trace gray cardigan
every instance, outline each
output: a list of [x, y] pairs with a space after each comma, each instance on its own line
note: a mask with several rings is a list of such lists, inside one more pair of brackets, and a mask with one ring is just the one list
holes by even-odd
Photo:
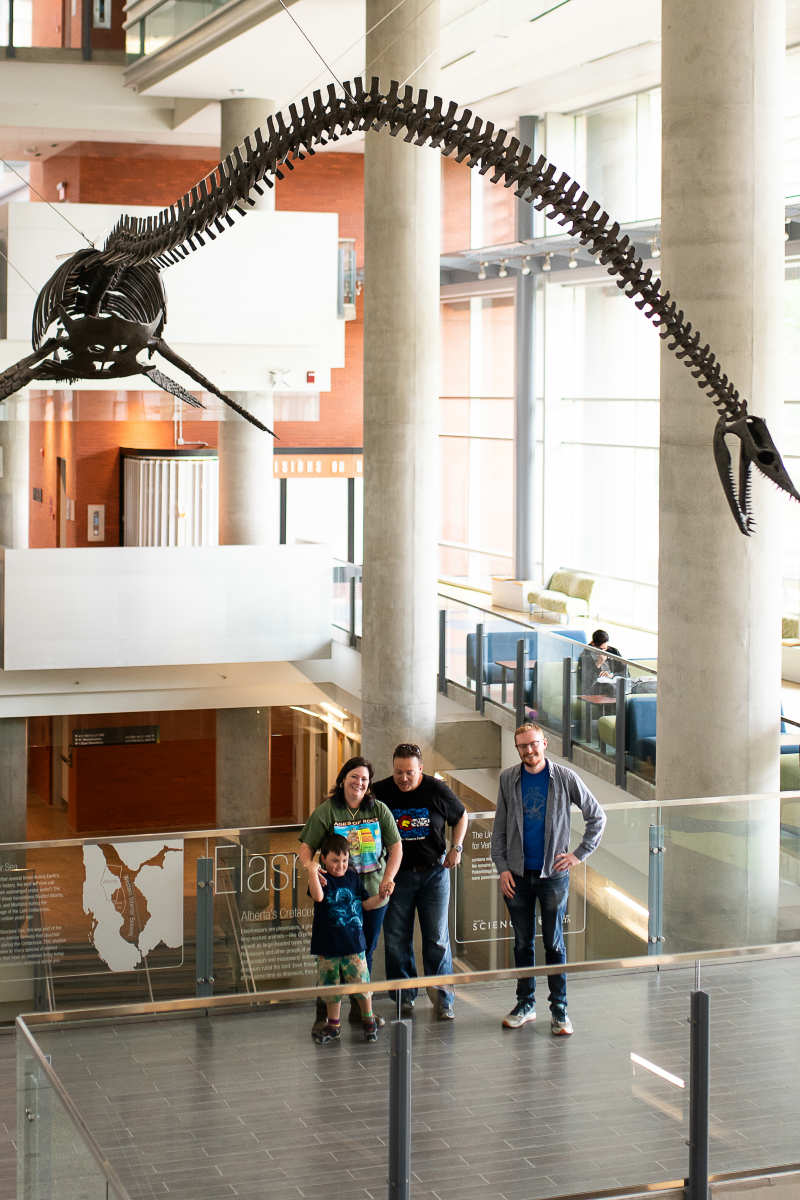
[[[581, 861], [595, 850], [600, 841], [606, 821], [605, 814], [595, 798], [574, 771], [547, 759], [550, 772], [545, 821], [544, 859], [540, 877], [546, 878], [554, 875], [553, 861], [556, 854], [568, 852], [570, 831], [570, 806], [574, 803], [581, 811], [585, 820], [584, 836], [574, 853]], [[521, 772], [523, 768], [521, 763], [501, 772], [491, 847], [492, 858], [499, 873], [507, 869], [518, 876], [524, 873]]]

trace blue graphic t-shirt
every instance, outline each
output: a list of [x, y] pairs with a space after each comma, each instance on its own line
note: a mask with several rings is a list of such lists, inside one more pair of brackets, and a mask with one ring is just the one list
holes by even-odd
[[544, 860], [545, 815], [550, 776], [549, 764], [542, 771], [534, 773], [528, 771], [523, 767], [521, 775], [523, 818], [523, 837], [524, 865], [526, 870], [541, 870]]
[[366, 946], [363, 930], [363, 917], [362, 900], [367, 897], [360, 876], [349, 866], [344, 875], [339, 877], [326, 874], [327, 885], [323, 887], [323, 901], [315, 901], [312, 928], [310, 952], [328, 958], [349, 956], [364, 951]]

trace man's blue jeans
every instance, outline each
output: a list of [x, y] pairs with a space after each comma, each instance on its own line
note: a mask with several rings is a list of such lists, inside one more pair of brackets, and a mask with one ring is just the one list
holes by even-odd
[[[390, 900], [384, 924], [386, 979], [413, 978], [417, 976], [413, 939], [415, 914], [419, 916], [422, 939], [422, 954], [424, 975], [452, 974], [452, 962], [448, 923], [448, 911], [450, 888], [450, 873], [444, 866], [436, 865], [425, 871], [400, 870], [395, 878], [395, 888]], [[444, 987], [436, 989], [439, 1002], [449, 1005], [453, 1003], [453, 989]], [[403, 990], [402, 997], [413, 999], [418, 994], [415, 989]]]
[[[514, 931], [514, 960], [517, 968], [535, 966], [534, 940], [536, 931], [536, 905], [538, 900], [541, 916], [541, 931], [547, 965], [566, 963], [566, 953], [563, 935], [563, 924], [569, 892], [569, 872], [565, 871], [548, 878], [541, 878], [539, 871], [526, 871], [521, 876], [514, 874], [515, 892], [513, 899], [505, 898]], [[566, 973], [548, 974], [550, 1007], [553, 1013], [565, 1014], [567, 1005]], [[517, 979], [517, 1001], [534, 1001], [535, 978]]]

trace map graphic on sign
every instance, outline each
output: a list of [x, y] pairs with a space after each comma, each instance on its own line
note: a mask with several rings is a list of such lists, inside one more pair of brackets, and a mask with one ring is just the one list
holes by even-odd
[[103, 961], [111, 971], [129, 971], [140, 965], [146, 955], [160, 945], [182, 949], [183, 939], [183, 844], [181, 840], [166, 840], [161, 842], [86, 844], [83, 848], [84, 875], [83, 910], [91, 919], [90, 941]]

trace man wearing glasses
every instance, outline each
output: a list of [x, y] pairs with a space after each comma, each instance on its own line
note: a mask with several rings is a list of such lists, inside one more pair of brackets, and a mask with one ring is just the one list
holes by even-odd
[[[534, 966], [535, 912], [538, 900], [546, 964], [562, 964], [566, 961], [563, 927], [569, 891], [569, 869], [591, 855], [601, 840], [606, 818], [599, 803], [574, 771], [545, 758], [547, 741], [541, 726], [526, 722], [515, 731], [515, 744], [522, 762], [501, 772], [491, 850], [514, 931], [514, 959], [517, 968]], [[552, 1035], [569, 1037], [574, 1030], [567, 1012], [566, 973], [548, 974]], [[515, 1006], [503, 1021], [503, 1027], [513, 1029], [535, 1020], [535, 978], [518, 978]], [[573, 853], [569, 851], [570, 809], [573, 804], [582, 811], [585, 823], [583, 838]]]

